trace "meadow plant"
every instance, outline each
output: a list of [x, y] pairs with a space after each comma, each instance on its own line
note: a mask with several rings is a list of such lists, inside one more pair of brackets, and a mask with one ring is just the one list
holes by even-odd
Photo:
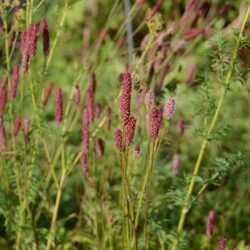
[[246, 116], [249, 105], [248, 56], [249, 42], [245, 36], [250, 14], [250, 5], [246, 3], [225, 3], [194, 0], [184, 1], [133, 1], [132, 6], [128, 0], [123, 3], [118, 1], [26, 1], [0, 1], [0, 54], [1, 58], [0, 113], [0, 249], [111, 249], [227, 249], [246, 249], [250, 247], [247, 199], [249, 173], [246, 169], [245, 153], [249, 147], [249, 120]]

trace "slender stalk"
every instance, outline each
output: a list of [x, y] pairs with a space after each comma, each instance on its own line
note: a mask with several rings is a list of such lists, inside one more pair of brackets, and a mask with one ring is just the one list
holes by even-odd
[[[243, 32], [250, 14], [250, 3], [249, 5], [244, 18], [238, 38], [233, 53], [231, 66], [227, 74], [225, 82], [225, 86], [222, 90], [221, 96], [220, 96], [214, 116], [208, 129], [206, 138], [203, 140], [194, 169], [192, 177], [188, 187], [185, 199], [187, 203], [193, 192], [196, 177], [199, 171], [203, 158], [207, 145], [209, 141], [208, 139], [216, 124], [221, 111], [222, 107], [228, 88], [233, 71], [235, 62], [239, 48], [241, 39], [243, 35]], [[185, 205], [182, 209], [177, 229], [177, 235], [171, 249], [176, 250], [179, 242], [179, 237], [182, 231], [189, 208]]]

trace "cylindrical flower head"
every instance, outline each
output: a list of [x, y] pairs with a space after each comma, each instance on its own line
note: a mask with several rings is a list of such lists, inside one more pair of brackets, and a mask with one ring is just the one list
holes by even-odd
[[21, 115], [18, 115], [15, 121], [15, 123], [13, 131], [13, 135], [16, 137], [19, 133], [22, 123], [22, 119]]
[[131, 96], [132, 87], [131, 74], [128, 72], [126, 72], [122, 74], [122, 83], [121, 87], [120, 106], [120, 111], [122, 123], [123, 126], [127, 126], [126, 125], [130, 116], [130, 112]]
[[21, 66], [23, 72], [27, 72], [28, 68], [29, 60], [29, 32], [27, 31], [23, 31], [25, 32], [22, 32], [21, 36], [20, 51], [22, 55], [22, 59]]
[[220, 10], [220, 12], [219, 12], [222, 17], [226, 16], [228, 13], [231, 7], [229, 3], [227, 1]]
[[14, 100], [14, 99], [16, 95], [18, 85], [19, 81], [19, 66], [15, 66], [13, 69], [12, 76], [11, 86], [10, 93], [10, 99], [13, 100]]
[[4, 112], [7, 100], [7, 77], [4, 77], [4, 79], [2, 81], [0, 89], [0, 118], [2, 117]]
[[62, 92], [61, 88], [57, 88], [56, 91], [56, 120], [58, 123], [62, 122], [63, 118], [63, 99]]
[[99, 137], [96, 141], [96, 152], [99, 157], [103, 156], [104, 152], [104, 141], [100, 138]]
[[54, 86], [54, 84], [53, 83], [49, 83], [49, 84], [44, 94], [43, 101], [43, 106], [45, 106], [46, 105], [51, 94], [52, 90]]
[[90, 123], [90, 119], [89, 114], [87, 108], [84, 108], [83, 112], [82, 129], [82, 150], [83, 154], [87, 154], [89, 150], [89, 145], [90, 133], [89, 129]]
[[136, 125], [136, 121], [137, 121], [135, 117], [131, 116], [128, 120], [126, 127], [126, 144], [128, 147], [131, 143], [133, 139], [135, 131]]
[[176, 154], [173, 156], [172, 163], [172, 170], [175, 175], [177, 175], [180, 171], [180, 159], [181, 161], [180, 155]]
[[106, 116], [106, 130], [109, 131], [111, 126], [111, 108], [108, 106], [107, 105], [105, 110]]
[[164, 118], [168, 119], [166, 120], [171, 120], [174, 116], [176, 111], [176, 107], [175, 100], [173, 97], [170, 97], [166, 102], [164, 106], [163, 114]]
[[80, 104], [81, 99], [80, 94], [80, 89], [78, 84], [75, 84], [74, 87], [74, 100], [76, 105], [79, 106]]
[[226, 249], [226, 245], [227, 241], [225, 237], [224, 238], [223, 236], [219, 238], [218, 243], [218, 250], [225, 250]]
[[178, 134], [181, 135], [183, 135], [185, 130], [185, 127], [186, 123], [184, 119], [180, 119], [182, 120], [179, 120], [177, 130], [178, 130]]
[[147, 108], [148, 108], [152, 105], [154, 104], [154, 98], [155, 100], [154, 92], [151, 90], [149, 90], [146, 94], [144, 99], [144, 103]]
[[6, 135], [4, 123], [1, 117], [0, 118], [0, 152], [4, 151], [6, 147]]
[[135, 145], [134, 149], [134, 153], [137, 154], [141, 153], [140, 152], [140, 147], [137, 143], [137, 145]]
[[34, 56], [35, 56], [37, 47], [37, 43], [39, 35], [39, 24], [35, 23], [29, 26], [28, 35], [29, 33], [29, 46], [28, 53], [30, 58]]
[[158, 138], [160, 128], [162, 123], [162, 116], [160, 112], [157, 108], [156, 109], [155, 107], [151, 109], [149, 116], [149, 126], [150, 124], [149, 130], [151, 139], [156, 140], [157, 136]]
[[47, 21], [45, 17], [42, 17], [41, 22], [42, 29], [43, 39], [43, 52], [45, 57], [48, 56], [49, 52], [50, 44], [49, 34]]
[[119, 152], [121, 152], [123, 148], [122, 132], [120, 129], [116, 129], [115, 134], [115, 141], [116, 147]]
[[211, 238], [213, 234], [214, 229], [216, 222], [216, 215], [215, 210], [214, 212], [213, 210], [208, 213], [208, 218], [206, 232], [207, 237]]
[[24, 124], [23, 129], [25, 138], [28, 138], [29, 134], [30, 122], [28, 118], [25, 118], [24, 120]]
[[94, 95], [93, 91], [89, 88], [87, 91], [87, 107], [90, 119], [90, 121], [93, 121], [94, 119]]

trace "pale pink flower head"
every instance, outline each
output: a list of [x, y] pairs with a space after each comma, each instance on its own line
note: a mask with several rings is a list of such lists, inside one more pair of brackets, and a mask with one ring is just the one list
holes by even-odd
[[216, 212], [213, 210], [211, 210], [208, 214], [207, 226], [206, 231], [206, 235], [210, 238], [212, 237], [214, 230], [216, 222]]
[[225, 237], [224, 238], [223, 236], [219, 238], [218, 243], [218, 250], [225, 250], [226, 249], [226, 245], [227, 241]]
[[116, 129], [115, 134], [115, 139], [116, 149], [120, 152], [122, 152], [123, 146], [122, 131], [120, 129]]
[[144, 103], [147, 108], [148, 108], [152, 105], [154, 104], [154, 98], [155, 100], [154, 92], [151, 90], [150, 90], [145, 94]]
[[170, 120], [174, 117], [176, 110], [176, 106], [175, 99], [174, 97], [170, 97], [166, 102], [164, 106], [163, 114], [164, 118], [168, 119], [166, 120]]
[[133, 139], [135, 131], [136, 125], [136, 121], [137, 121], [135, 117], [131, 116], [128, 120], [126, 127], [126, 144], [128, 147], [131, 143]]

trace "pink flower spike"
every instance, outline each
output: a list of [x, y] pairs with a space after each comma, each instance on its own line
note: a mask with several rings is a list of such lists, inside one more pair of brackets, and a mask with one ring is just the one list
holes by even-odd
[[154, 104], [154, 98], [155, 100], [154, 92], [151, 90], [149, 90], [146, 94], [144, 99], [144, 103], [147, 108], [148, 108], [152, 105]]
[[76, 105], [79, 106], [80, 104], [81, 99], [80, 94], [80, 89], [78, 84], [75, 84], [74, 87], [74, 100]]
[[131, 143], [133, 139], [135, 131], [136, 125], [136, 121], [137, 121], [135, 117], [131, 116], [128, 120], [126, 127], [126, 144], [128, 147]]
[[36, 55], [37, 43], [39, 35], [39, 25], [38, 23], [34, 23], [29, 26], [28, 35], [28, 39], [29, 45], [28, 54], [30, 58], [35, 56]]
[[211, 238], [213, 234], [215, 225], [216, 223], [216, 215], [215, 211], [211, 210], [208, 214], [208, 218], [206, 232], [207, 237]]
[[226, 249], [226, 245], [227, 241], [225, 237], [224, 238], [223, 236], [219, 238], [218, 243], [218, 250], [225, 250]]
[[56, 121], [59, 123], [61, 123], [63, 119], [63, 99], [62, 92], [61, 88], [57, 88], [56, 91]]
[[163, 116], [168, 120], [170, 120], [174, 117], [176, 110], [175, 98], [171, 97], [166, 101], [166, 102], [164, 106]]
[[89, 148], [90, 133], [89, 129], [90, 123], [90, 117], [87, 109], [86, 107], [83, 111], [82, 126], [82, 150], [83, 154], [88, 154]]
[[50, 45], [50, 41], [48, 27], [47, 21], [45, 17], [42, 17], [41, 22], [42, 29], [43, 39], [43, 52], [45, 57], [48, 56], [49, 52]]
[[126, 125], [130, 116], [130, 109], [131, 99], [132, 85], [131, 74], [128, 72], [126, 72], [122, 74], [122, 83], [121, 87], [120, 106], [120, 111], [122, 123], [123, 126], [127, 126]]
[[160, 111], [154, 107], [154, 108], [151, 109], [149, 116], [149, 126], [150, 124], [149, 130], [151, 139], [156, 140], [159, 134], [159, 132], [162, 122], [162, 116]]
[[122, 152], [123, 147], [122, 136], [122, 131], [120, 129], [116, 129], [115, 134], [115, 141], [116, 147], [119, 152]]
[[95, 119], [99, 119], [101, 115], [101, 106], [98, 102], [95, 106]]
[[90, 170], [88, 164], [88, 158], [87, 154], [82, 154], [81, 159], [81, 163], [83, 170], [85, 176], [90, 183], [91, 183], [91, 179]]

